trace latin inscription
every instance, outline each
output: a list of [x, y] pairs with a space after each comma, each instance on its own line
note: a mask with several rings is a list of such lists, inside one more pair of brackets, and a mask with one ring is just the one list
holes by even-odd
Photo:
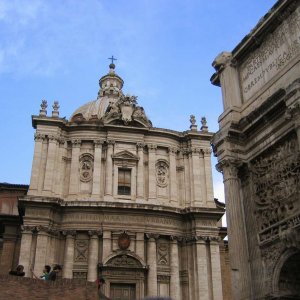
[[290, 15], [288, 19], [281, 24], [273, 33], [269, 35], [260, 47], [252, 53], [246, 61], [241, 65], [240, 74], [244, 99], [246, 101], [269, 81], [294, 58], [300, 53], [300, 17], [299, 8]]

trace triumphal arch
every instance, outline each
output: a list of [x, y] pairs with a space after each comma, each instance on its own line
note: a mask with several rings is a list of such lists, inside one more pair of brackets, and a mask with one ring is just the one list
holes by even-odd
[[253, 29], [236, 47], [232, 52], [222, 52], [213, 63], [216, 71], [211, 80], [213, 84], [221, 86], [224, 109], [218, 120], [220, 128], [213, 138], [214, 151], [218, 159], [217, 168], [223, 173], [226, 199], [229, 240], [229, 249], [234, 299], [299, 299], [300, 291], [300, 141], [300, 1], [278, 1]]

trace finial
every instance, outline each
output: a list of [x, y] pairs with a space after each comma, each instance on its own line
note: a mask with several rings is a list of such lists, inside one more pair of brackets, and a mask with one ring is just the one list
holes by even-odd
[[109, 66], [110, 69], [115, 69], [115, 67], [114, 60], [118, 60], [115, 58], [114, 58], [113, 54], [111, 58], [107, 58], [111, 60], [111, 62]]
[[190, 124], [191, 122], [190, 129], [196, 131], [197, 131], [197, 129], [196, 120], [194, 115], [190, 115]]
[[54, 101], [54, 103], [52, 107], [53, 107], [52, 116], [53, 117], [59, 117], [59, 110], [58, 112], [60, 105], [59, 107], [59, 103], [58, 101]]
[[48, 104], [47, 106], [47, 102], [46, 100], [42, 100], [42, 102], [40, 106], [41, 106], [40, 113], [39, 115], [42, 116], [46, 116], [47, 114], [47, 109], [46, 111]]
[[208, 129], [206, 117], [202, 117], [201, 120], [202, 127], [201, 125], [201, 131], [208, 131]]

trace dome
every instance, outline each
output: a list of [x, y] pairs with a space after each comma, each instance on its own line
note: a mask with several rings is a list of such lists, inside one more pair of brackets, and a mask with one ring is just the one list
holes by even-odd
[[97, 99], [89, 102], [78, 108], [71, 116], [70, 121], [76, 122], [94, 120], [102, 120], [104, 123], [129, 125], [133, 126], [152, 127], [152, 123], [146, 116], [143, 108], [137, 105], [136, 96], [124, 95], [122, 89], [124, 82], [120, 76], [115, 73], [115, 65], [111, 62], [109, 73], [100, 78], [99, 83], [100, 88]]
[[122, 93], [122, 89], [124, 82], [121, 77], [116, 74], [114, 70], [116, 65], [112, 64], [109, 64], [110, 69], [108, 74], [100, 78], [99, 83], [100, 88], [97, 99], [89, 102], [78, 108], [71, 116], [70, 120], [75, 120], [73, 119], [79, 118], [83, 120], [89, 120], [95, 118], [101, 119], [104, 115], [108, 107], [111, 102], [116, 102]]

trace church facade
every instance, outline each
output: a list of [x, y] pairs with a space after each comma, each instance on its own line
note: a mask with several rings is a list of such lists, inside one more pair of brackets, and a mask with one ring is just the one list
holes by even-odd
[[283, 0], [277, 2], [255, 27], [236, 47], [232, 52], [222, 52], [213, 62], [216, 72], [211, 79], [212, 83], [221, 87], [223, 99], [224, 111], [219, 118], [220, 130], [214, 135], [213, 142], [214, 151], [218, 159], [218, 168], [223, 174], [224, 179], [229, 243], [229, 251], [233, 292], [233, 299], [299, 299], [300, 289], [300, 137], [300, 2]]
[[94, 281], [99, 277], [105, 277], [104, 293], [115, 299], [140, 299], [150, 295], [171, 296], [174, 300], [223, 299], [223, 294], [220, 252], [221, 239], [220, 220], [224, 213], [224, 205], [215, 200], [213, 194], [210, 141], [212, 136], [203, 117], [201, 129], [197, 129], [195, 118], [191, 116], [190, 130], [180, 132], [153, 127], [144, 110], [137, 102], [137, 97], [123, 94], [123, 80], [115, 73], [115, 66], [112, 62], [108, 74], [99, 79], [100, 88], [97, 99], [86, 104], [75, 111], [69, 120], [59, 117], [59, 105], [54, 101], [52, 114], [47, 116], [47, 102], [43, 100], [39, 115], [32, 116], [32, 123], [35, 130], [35, 145], [30, 185], [27, 195], [19, 199], [19, 204], [24, 212], [19, 264], [24, 265], [26, 275], [31, 277], [31, 269], [36, 274], [40, 274], [45, 264], [62, 264], [62, 278], [80, 278]]

